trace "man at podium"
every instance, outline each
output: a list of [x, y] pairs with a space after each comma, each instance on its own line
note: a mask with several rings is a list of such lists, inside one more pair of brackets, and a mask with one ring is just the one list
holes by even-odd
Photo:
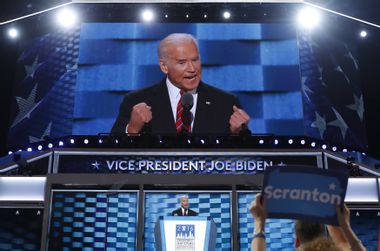
[[198, 213], [190, 209], [189, 208], [188, 196], [186, 195], [182, 195], [179, 199], [180, 204], [180, 208], [177, 209], [172, 212], [172, 216], [197, 216], [198, 214]]

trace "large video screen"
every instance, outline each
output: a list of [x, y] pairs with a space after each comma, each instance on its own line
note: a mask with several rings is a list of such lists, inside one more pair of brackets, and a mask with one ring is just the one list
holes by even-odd
[[236, 95], [244, 108], [252, 118], [248, 127], [255, 133], [270, 133], [284, 135], [304, 135], [303, 120], [303, 111], [300, 70], [300, 60], [296, 27], [289, 23], [106, 23], [83, 23], [76, 30], [52, 32], [24, 44], [17, 66], [20, 73], [15, 88], [15, 96], [10, 131], [11, 145], [21, 145], [38, 141], [47, 136], [54, 138], [66, 135], [90, 135], [110, 132], [119, 110], [119, 106], [126, 93], [160, 82], [165, 77], [158, 65], [157, 47], [160, 40], [172, 33], [190, 33], [199, 41], [202, 66], [202, 79], [206, 83]]

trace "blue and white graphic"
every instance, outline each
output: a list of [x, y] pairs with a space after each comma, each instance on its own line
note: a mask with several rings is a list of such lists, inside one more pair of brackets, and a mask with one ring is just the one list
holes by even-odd
[[195, 227], [194, 225], [186, 224], [177, 224], [176, 227], [176, 234], [175, 239], [176, 243], [175, 246], [175, 250], [186, 251], [194, 251], [195, 249]]
[[329, 170], [325, 170], [306, 166], [275, 166], [267, 169], [264, 176], [263, 194], [265, 195], [267, 208], [269, 217], [278, 218], [291, 218], [312, 220], [328, 224], [337, 224], [336, 213], [336, 205], [340, 205], [343, 203], [346, 191], [348, 177], [348, 173]]

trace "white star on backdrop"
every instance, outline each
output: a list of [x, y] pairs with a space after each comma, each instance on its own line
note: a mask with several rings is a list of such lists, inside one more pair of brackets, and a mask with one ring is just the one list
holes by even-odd
[[363, 121], [364, 115], [364, 107], [363, 96], [357, 97], [355, 94], [354, 96], [354, 104], [346, 106], [348, 107], [348, 108], [353, 110], [356, 111], [361, 121]]
[[302, 77], [302, 90], [305, 96], [309, 101], [310, 103], [311, 101], [311, 100], [309, 96], [309, 92], [311, 95], [313, 92], [306, 84], [306, 83], [308, 79], [306, 77]]
[[32, 90], [28, 97], [25, 99], [21, 97], [16, 97], [17, 104], [19, 108], [19, 112], [16, 117], [11, 126], [12, 128], [26, 118], [30, 118], [31, 113], [36, 109], [41, 102], [40, 100], [37, 104], [35, 101], [36, 99], [37, 87], [38, 83], [37, 83]]
[[320, 116], [318, 112], [315, 112], [315, 115], [316, 119], [313, 123], [312, 121], [311, 127], [319, 128], [318, 129], [321, 137], [323, 140], [323, 134], [325, 133], [326, 129], [326, 121], [324, 117]]
[[29, 136], [29, 143], [33, 143], [41, 141], [43, 141], [46, 136], [50, 136], [51, 132], [51, 130], [52, 122], [50, 122], [47, 127], [44, 131], [41, 137], [39, 138], [33, 136]]
[[38, 63], [39, 58], [40, 57], [36, 56], [32, 64], [33, 65], [25, 65], [26, 77], [30, 76], [30, 77], [34, 78], [34, 75], [37, 69], [41, 64], [42, 63]]
[[346, 134], [348, 127], [342, 116], [333, 108], [332, 109], [334, 112], [337, 119], [333, 121], [328, 123], [328, 125], [335, 126], [339, 128], [341, 132], [343, 140], [344, 139], [345, 139]]

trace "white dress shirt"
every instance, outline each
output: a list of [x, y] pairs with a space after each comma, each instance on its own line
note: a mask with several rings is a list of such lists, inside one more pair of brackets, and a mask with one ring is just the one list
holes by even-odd
[[[169, 95], [171, 105], [174, 121], [175, 124], [176, 122], [176, 117], [177, 109], [177, 105], [181, 97], [180, 92], [181, 90], [173, 84], [171, 82], [169, 79], [170, 78], [166, 78], [166, 83]], [[197, 104], [197, 100], [198, 94], [195, 89], [194, 90], [188, 92], [191, 93], [194, 101], [193, 106], [190, 111], [193, 115], [193, 119], [195, 116]], [[191, 124], [191, 132], [193, 129], [194, 119], [193, 120]]]

